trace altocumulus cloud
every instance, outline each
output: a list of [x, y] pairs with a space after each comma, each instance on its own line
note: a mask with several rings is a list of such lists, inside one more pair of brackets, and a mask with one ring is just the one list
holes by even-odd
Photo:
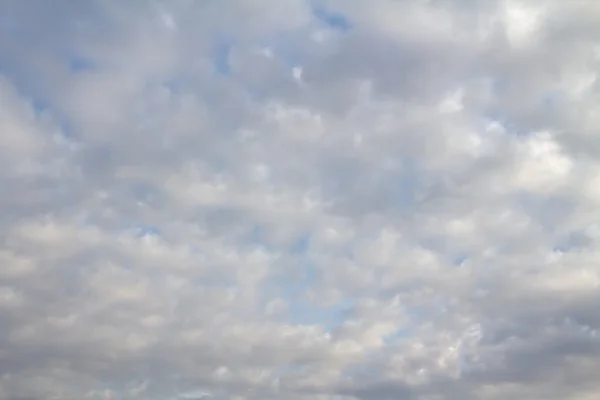
[[600, 397], [600, 6], [596, 0], [404, 0], [65, 1], [0, 0], [0, 399], [237, 399], [592, 400]]

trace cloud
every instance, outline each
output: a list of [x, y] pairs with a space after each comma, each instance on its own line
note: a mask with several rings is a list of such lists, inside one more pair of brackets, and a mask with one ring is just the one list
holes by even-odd
[[600, 367], [600, 304], [598, 154], [598, 8], [592, 2], [460, 1], [324, 0], [198, 2], [177, 0], [150, 2], [91, 1], [79, 4], [7, 1], [0, 8], [0, 187], [0, 399], [347, 399], [592, 399], [600, 390], [595, 373]]

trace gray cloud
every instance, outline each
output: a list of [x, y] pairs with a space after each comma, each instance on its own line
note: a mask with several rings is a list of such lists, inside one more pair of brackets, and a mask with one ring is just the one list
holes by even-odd
[[598, 258], [598, 142], [594, 134], [598, 119], [599, 9], [593, 1], [345, 1], [264, 1], [48, 2], [8, 0], [0, 3], [0, 187], [0, 399], [414, 399], [594, 399], [598, 393], [600, 273]]

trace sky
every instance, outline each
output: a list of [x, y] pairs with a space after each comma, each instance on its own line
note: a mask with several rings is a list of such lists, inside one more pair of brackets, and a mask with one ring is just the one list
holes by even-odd
[[597, 400], [600, 395], [600, 2], [593, 0], [269, 0], [0, 0], [0, 400], [539, 400]]

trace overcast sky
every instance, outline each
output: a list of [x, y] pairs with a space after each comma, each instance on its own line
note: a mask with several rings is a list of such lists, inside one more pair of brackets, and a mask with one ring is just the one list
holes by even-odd
[[0, 400], [478, 400], [597, 400], [600, 396], [600, 79], [600, 2], [595, 0], [130, 0], [0, 0]]

